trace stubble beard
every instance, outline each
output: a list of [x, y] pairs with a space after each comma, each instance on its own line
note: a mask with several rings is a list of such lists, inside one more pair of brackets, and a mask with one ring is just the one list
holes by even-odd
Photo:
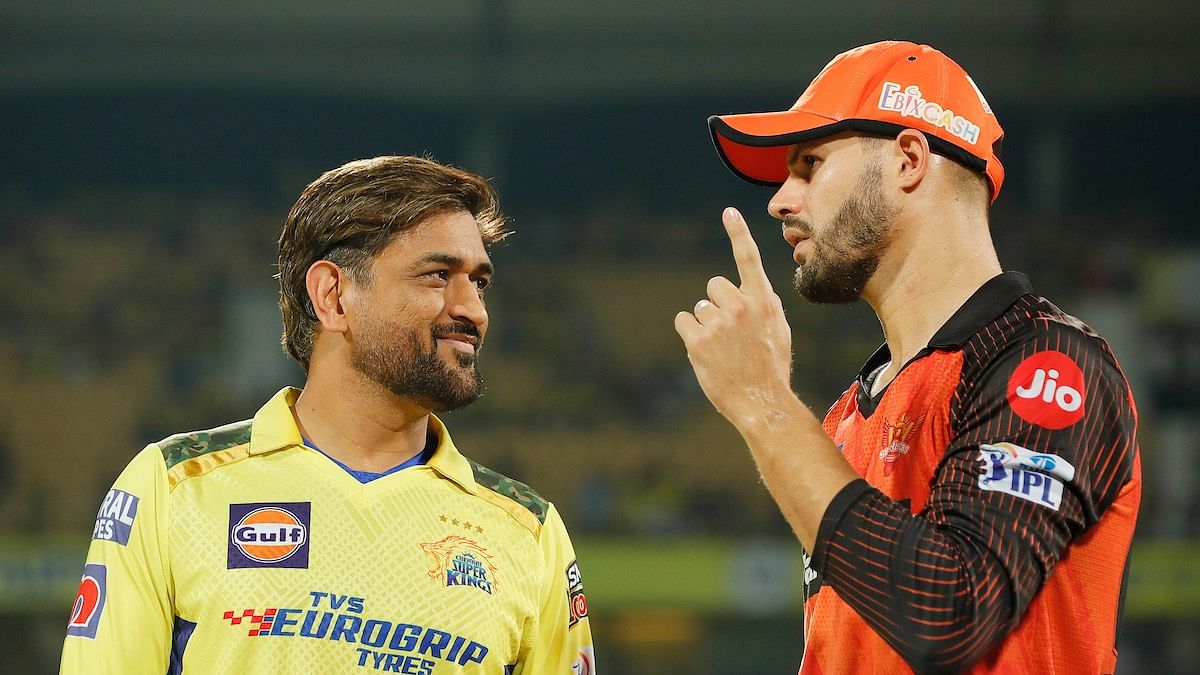
[[466, 406], [480, 397], [483, 383], [476, 354], [453, 349], [453, 366], [439, 354], [437, 337], [454, 333], [478, 335], [478, 330], [469, 324], [449, 324], [436, 326], [431, 332], [430, 348], [425, 348], [416, 329], [404, 330], [400, 339], [388, 339], [399, 332], [392, 326], [373, 326], [354, 344], [350, 366], [394, 395], [413, 400], [433, 412], [446, 412]]
[[[828, 225], [821, 229], [820, 238], [813, 237], [813, 253], [796, 271], [793, 284], [800, 295], [815, 304], [845, 304], [859, 300], [867, 283], [876, 271], [890, 240], [890, 222], [895, 212], [881, 191], [882, 165], [877, 161], [864, 168], [860, 174], [854, 191], [843, 203]], [[808, 232], [813, 232], [811, 223], [799, 221], [787, 225]]]

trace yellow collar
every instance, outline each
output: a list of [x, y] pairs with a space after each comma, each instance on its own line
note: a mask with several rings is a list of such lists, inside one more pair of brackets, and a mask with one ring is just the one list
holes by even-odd
[[[250, 454], [255, 455], [303, 445], [303, 440], [294, 418], [292, 410], [301, 390], [293, 387], [284, 387], [260, 408], [253, 418], [251, 433]], [[430, 428], [439, 440], [428, 465], [439, 474], [457, 484], [470, 493], [476, 494], [478, 489], [470, 463], [457, 449], [443, 422], [431, 413], [429, 419]]]

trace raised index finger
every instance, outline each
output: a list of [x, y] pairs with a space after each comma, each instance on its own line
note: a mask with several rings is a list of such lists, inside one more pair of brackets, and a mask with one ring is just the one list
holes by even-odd
[[746, 293], [755, 294], [773, 291], [763, 266], [759, 250], [746, 222], [738, 210], [728, 206], [723, 213], [722, 219], [731, 242], [733, 252], [741, 283], [741, 290]]

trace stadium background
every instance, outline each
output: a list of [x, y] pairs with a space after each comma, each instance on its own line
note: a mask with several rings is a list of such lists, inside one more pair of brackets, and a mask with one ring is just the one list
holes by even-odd
[[1200, 239], [1196, 226], [1196, 124], [1200, 110], [1200, 5], [1182, 0], [1118, 4], [1073, 0], [914, 3], [663, 0], [654, 3], [508, 0], [319, 3], [308, 0], [176, 2], [47, 0], [0, 3], [0, 548], [0, 673], [53, 672], [96, 506], [119, 469], [147, 441], [248, 416], [277, 388], [302, 376], [279, 352], [273, 244], [282, 215], [309, 179], [348, 160], [390, 153], [426, 154], [494, 177], [517, 234], [494, 251], [499, 283], [488, 296], [494, 325], [483, 363], [488, 392], [475, 406], [449, 416], [457, 441], [476, 459], [532, 484], [558, 504], [577, 541], [604, 673], [789, 673], [800, 655], [800, 551], [758, 480], [740, 438], [704, 402], [672, 329], [672, 315], [697, 300], [709, 275], [733, 272], [719, 220], [720, 208], [732, 203], [748, 214], [795, 331], [795, 387], [815, 409], [831, 403], [881, 337], [868, 306], [812, 308], [790, 293], [790, 261], [764, 206], [770, 192], [738, 183], [714, 156], [704, 123], [710, 113], [786, 108], [831, 55], [858, 44], [893, 37], [933, 43], [971, 71], [1005, 126], [1008, 180], [991, 220], [1003, 264], [1030, 273], [1040, 291], [1107, 334], [1121, 358], [1140, 402], [1145, 491], [1121, 640], [1121, 673], [1193, 673], [1200, 660], [1200, 500], [1197, 496], [1200, 388]]

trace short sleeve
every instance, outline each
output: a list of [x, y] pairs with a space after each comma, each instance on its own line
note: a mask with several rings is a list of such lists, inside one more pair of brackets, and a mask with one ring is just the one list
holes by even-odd
[[140, 673], [162, 675], [168, 668], [174, 614], [166, 540], [169, 490], [164, 459], [158, 447], [151, 444], [129, 463], [105, 496], [98, 511], [80, 585], [70, 614], [59, 672], [65, 675], [132, 675]]
[[591, 675], [595, 673], [595, 658], [586, 599], [581, 571], [564, 524], [555, 507], [550, 505], [539, 539], [545, 577], [536, 633], [514, 672], [521, 675]]

